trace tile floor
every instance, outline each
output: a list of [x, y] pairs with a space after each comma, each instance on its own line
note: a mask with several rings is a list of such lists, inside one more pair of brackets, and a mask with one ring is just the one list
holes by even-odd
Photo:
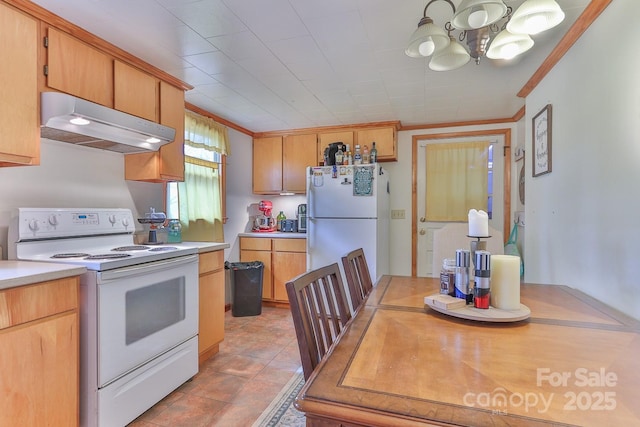
[[203, 363], [198, 374], [131, 423], [130, 427], [184, 426], [193, 427], [203, 426], [250, 427], [301, 365], [292, 319], [288, 308], [263, 307], [261, 316], [233, 317], [229, 310], [225, 316], [225, 339], [220, 348], [220, 352]]

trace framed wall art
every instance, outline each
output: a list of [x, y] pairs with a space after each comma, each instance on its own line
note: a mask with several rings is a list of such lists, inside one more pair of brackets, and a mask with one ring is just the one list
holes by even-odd
[[535, 177], [551, 172], [552, 160], [552, 107], [549, 103], [537, 114], [533, 117], [532, 122], [532, 176]]

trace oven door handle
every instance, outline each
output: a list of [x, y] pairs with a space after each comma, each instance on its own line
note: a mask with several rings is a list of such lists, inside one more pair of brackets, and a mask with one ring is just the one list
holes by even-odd
[[103, 271], [99, 273], [100, 278], [99, 285], [109, 281], [118, 280], [127, 277], [132, 277], [174, 268], [198, 262], [198, 257], [197, 253], [192, 255], [185, 256], [164, 260], [156, 261], [138, 265], [111, 270]]

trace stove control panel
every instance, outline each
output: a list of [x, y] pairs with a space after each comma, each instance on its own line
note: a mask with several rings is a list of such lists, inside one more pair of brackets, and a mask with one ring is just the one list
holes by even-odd
[[88, 209], [78, 209], [68, 208], [58, 209], [36, 208], [19, 208], [10, 225], [10, 237], [15, 242], [21, 241], [70, 237], [116, 234], [133, 234], [135, 230], [135, 224], [131, 210], [127, 209], [106, 209], [102, 208]]

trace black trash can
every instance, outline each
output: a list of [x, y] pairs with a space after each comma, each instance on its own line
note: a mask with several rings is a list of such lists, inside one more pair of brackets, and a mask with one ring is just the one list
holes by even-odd
[[253, 261], [251, 262], [225, 262], [225, 268], [230, 270], [232, 301], [232, 316], [237, 317], [261, 315], [262, 303], [263, 276], [264, 264], [260, 261]]

